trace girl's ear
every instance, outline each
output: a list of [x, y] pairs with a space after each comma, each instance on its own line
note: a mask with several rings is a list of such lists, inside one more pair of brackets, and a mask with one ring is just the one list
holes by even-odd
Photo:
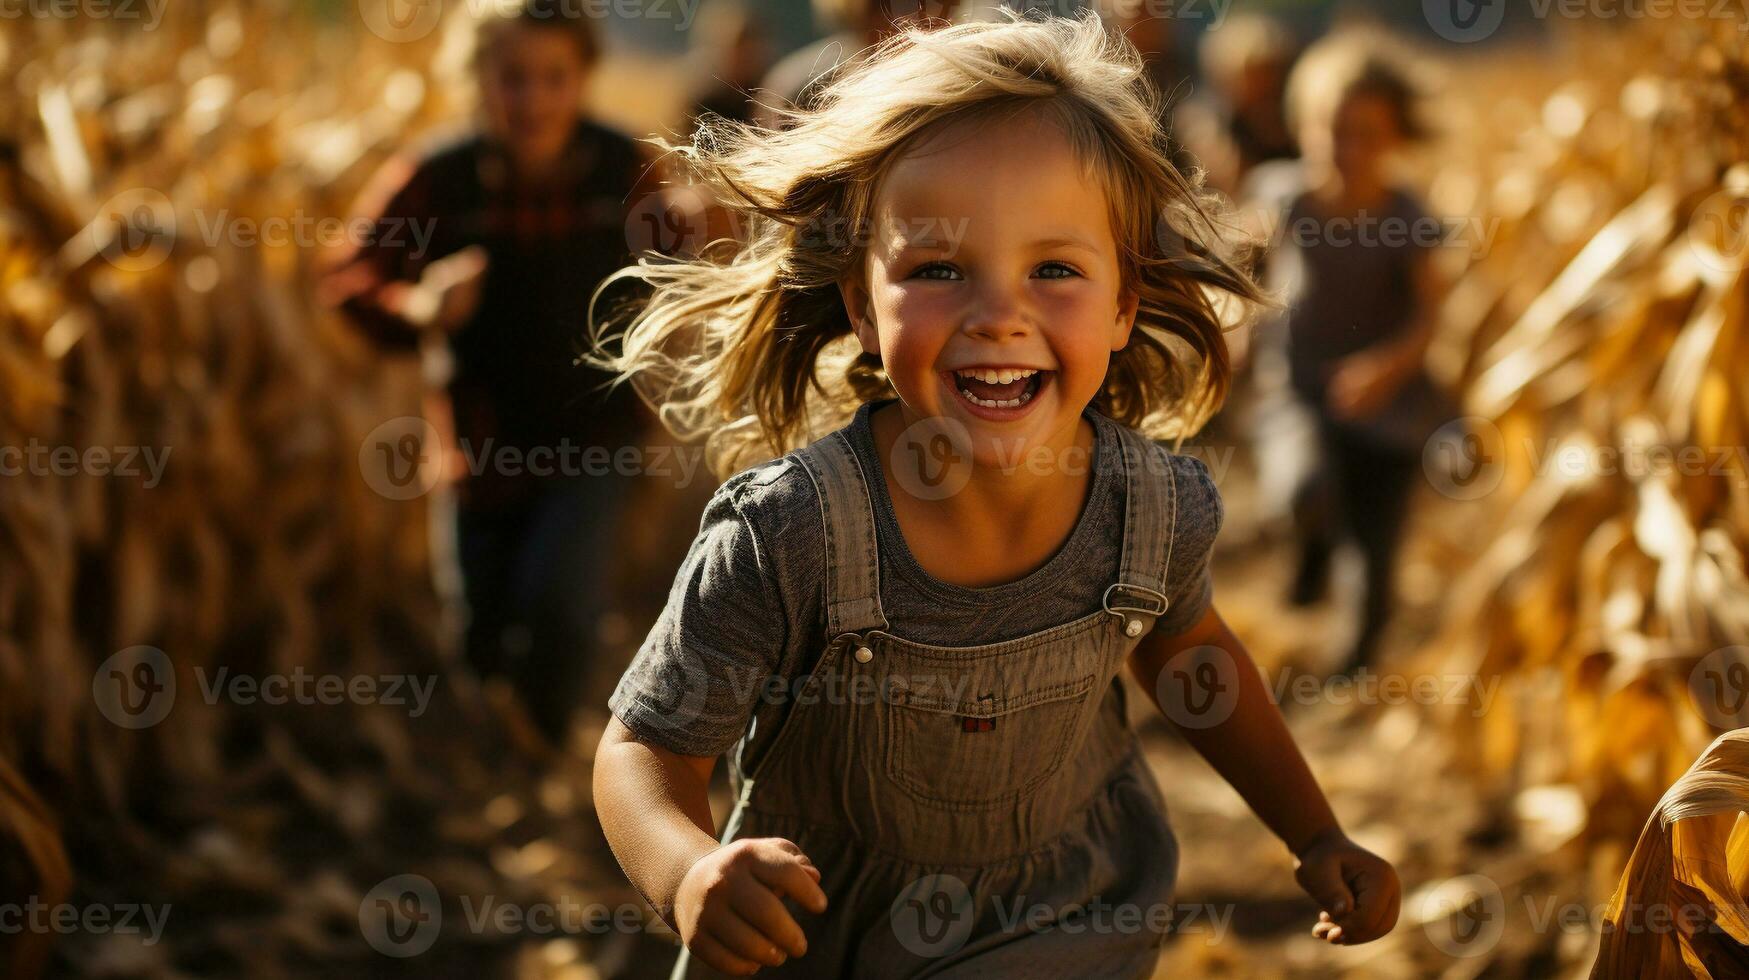
[[1115, 352], [1124, 349], [1127, 345], [1133, 329], [1139, 306], [1139, 293], [1132, 288], [1126, 287], [1120, 292], [1118, 309], [1114, 325], [1113, 342], [1111, 350]]
[[878, 334], [875, 327], [869, 294], [859, 271], [847, 271], [838, 281], [841, 296], [853, 330], [865, 353], [880, 355], [880, 350]]

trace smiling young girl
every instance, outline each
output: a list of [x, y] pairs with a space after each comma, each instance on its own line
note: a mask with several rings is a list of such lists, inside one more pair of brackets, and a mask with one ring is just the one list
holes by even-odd
[[[1325, 910], [1313, 933], [1334, 943], [1368, 942], [1394, 925], [1400, 891], [1391, 866], [1345, 837], [1243, 647], [1213, 610], [1208, 557], [1223, 511], [1206, 467], [1151, 440], [1193, 431], [1222, 400], [1227, 372], [1221, 313], [1261, 298], [1226, 250], [1198, 189], [1169, 165], [1156, 99], [1134, 48], [1087, 16], [909, 31], [886, 42], [782, 132], [723, 125], [677, 150], [741, 207], [752, 234], [693, 259], [626, 270], [655, 288], [610, 357], [680, 434], [704, 434], [724, 470], [784, 451], [727, 479], [710, 502], [663, 613], [610, 701], [614, 717], [595, 758], [595, 801], [608, 839], [628, 876], [686, 943], [675, 975], [914, 976], [1150, 976], [1170, 917], [1178, 857], [1160, 793], [1128, 724], [1119, 671], [1127, 665], [1162, 710], [1298, 857], [1297, 879]], [[726, 752], [739, 799], [719, 839], [707, 800], [709, 774]]]

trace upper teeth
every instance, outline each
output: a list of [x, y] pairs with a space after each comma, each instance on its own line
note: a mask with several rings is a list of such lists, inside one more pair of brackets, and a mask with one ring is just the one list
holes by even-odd
[[970, 368], [957, 371], [960, 376], [967, 377], [987, 383], [1007, 383], [1028, 378], [1038, 373], [1037, 369], [996, 369]]

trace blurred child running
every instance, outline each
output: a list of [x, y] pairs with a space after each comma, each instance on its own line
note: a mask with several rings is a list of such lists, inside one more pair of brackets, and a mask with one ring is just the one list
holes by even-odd
[[1447, 230], [1392, 173], [1398, 151], [1423, 136], [1414, 90], [1405, 74], [1383, 55], [1371, 35], [1329, 37], [1307, 53], [1290, 81], [1290, 100], [1304, 158], [1277, 187], [1275, 247], [1270, 260], [1272, 278], [1286, 293], [1287, 309], [1281, 331], [1291, 389], [1315, 419], [1316, 442], [1310, 472], [1300, 485], [1293, 504], [1302, 546], [1290, 598], [1299, 605], [1315, 602], [1327, 592], [1334, 549], [1347, 538], [1359, 545], [1365, 574], [1357, 636], [1339, 664], [1349, 673], [1373, 665], [1391, 610], [1397, 550], [1426, 442], [1456, 412], [1425, 371], [1425, 357], [1446, 288], [1433, 257]]
[[[601, 54], [593, 23], [560, 0], [528, 0], [514, 7], [490, 6], [477, 31], [475, 60], [482, 118], [476, 130], [390, 161], [367, 189], [360, 206], [382, 232], [338, 258], [324, 279], [324, 290], [381, 348], [413, 354], [428, 337], [454, 362], [447, 386], [459, 458], [468, 468], [457, 492], [456, 539], [467, 611], [466, 655], [480, 675], [508, 677], [549, 739], [561, 740], [597, 657], [597, 623], [613, 580], [613, 534], [633, 476], [601, 461], [639, 443], [645, 417], [629, 393], [601, 391], [606, 374], [574, 363], [585, 345], [589, 297], [600, 282], [628, 260], [626, 212], [656, 186], [645, 156], [631, 139], [583, 115], [583, 96]], [[429, 243], [394, 230], [430, 226]]]

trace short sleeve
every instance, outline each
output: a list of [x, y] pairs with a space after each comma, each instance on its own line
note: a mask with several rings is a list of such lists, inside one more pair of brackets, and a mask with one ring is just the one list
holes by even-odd
[[734, 489], [739, 481], [731, 481], [715, 493], [704, 510], [699, 532], [682, 563], [660, 616], [608, 701], [611, 712], [641, 741], [682, 755], [712, 757], [725, 753], [744, 735], [765, 682], [776, 672], [788, 631], [769, 551], [762, 547], [756, 529], [735, 504]]
[[1174, 520], [1166, 591], [1169, 603], [1167, 612], [1156, 621], [1154, 631], [1164, 636], [1175, 636], [1186, 632], [1202, 618], [1213, 602], [1211, 558], [1214, 544], [1224, 518], [1224, 508], [1214, 480], [1206, 464], [1194, 456], [1173, 454], [1168, 458], [1171, 477], [1176, 483], [1177, 508]]

